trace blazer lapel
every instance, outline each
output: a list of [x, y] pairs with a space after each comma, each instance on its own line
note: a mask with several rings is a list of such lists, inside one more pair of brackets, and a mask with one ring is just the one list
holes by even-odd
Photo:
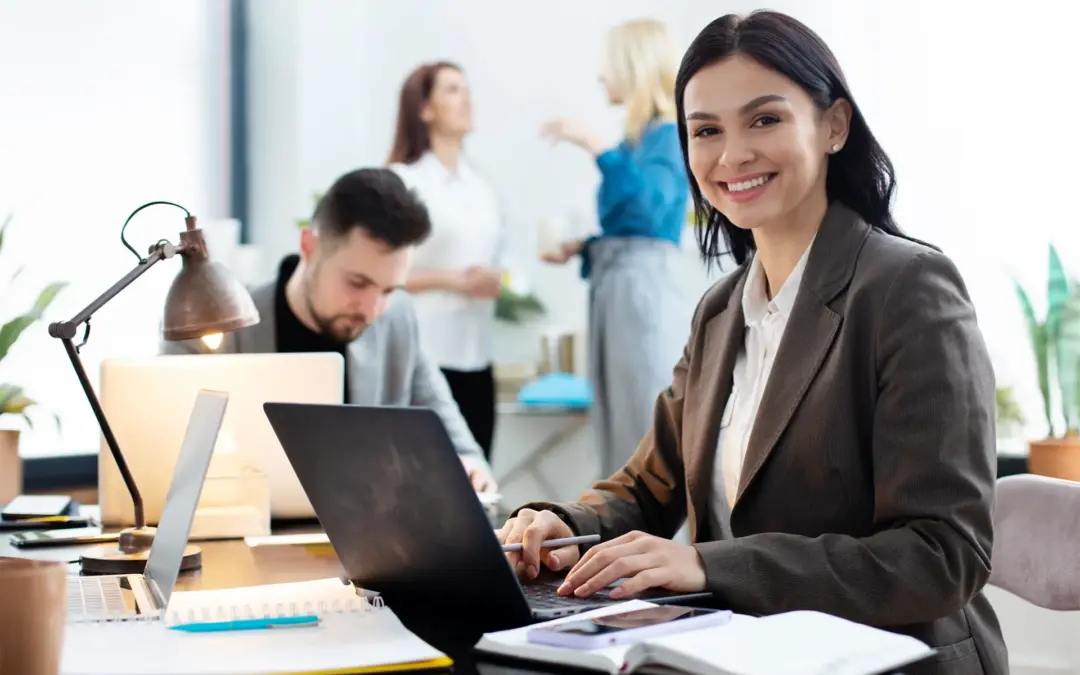
[[701, 395], [686, 403], [690, 408], [683, 426], [688, 435], [684, 456], [695, 538], [699, 540], [702, 532], [707, 532], [711, 510], [713, 478], [719, 428], [726, 403], [732, 388], [734, 364], [744, 338], [744, 317], [741, 304], [741, 298], [746, 277], [744, 268], [741, 278], [734, 286], [725, 309], [706, 323], [701, 368]]
[[842, 316], [827, 305], [851, 281], [858, 253], [869, 231], [869, 227], [847, 208], [835, 203], [828, 211], [812, 246], [801, 286], [797, 295], [763, 395], [745, 453], [736, 499], [736, 504], [757, 476], [789, 424], [826, 357], [842, 323]]

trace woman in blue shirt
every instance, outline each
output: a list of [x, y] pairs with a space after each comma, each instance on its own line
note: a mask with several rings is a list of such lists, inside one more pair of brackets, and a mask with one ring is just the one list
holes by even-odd
[[600, 233], [585, 240], [564, 242], [558, 252], [543, 254], [544, 261], [560, 264], [580, 254], [582, 277], [589, 279], [589, 374], [594, 392], [594, 426], [598, 433], [602, 476], [610, 476], [629, 459], [649, 428], [655, 398], [670, 381], [672, 368], [679, 358], [689, 330], [690, 308], [679, 287], [677, 274], [679, 238], [688, 220], [689, 187], [675, 124], [674, 82], [680, 54], [666, 25], [653, 20], [634, 20], [613, 28], [607, 35], [601, 79], [611, 103], [624, 106], [626, 117], [625, 139], [611, 149], [580, 121], [568, 118], [551, 120], [543, 126], [543, 135], [580, 146], [594, 157], [603, 178], [596, 195]]

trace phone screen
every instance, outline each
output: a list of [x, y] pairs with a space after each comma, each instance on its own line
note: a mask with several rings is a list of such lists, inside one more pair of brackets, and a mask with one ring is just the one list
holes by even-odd
[[598, 617], [586, 620], [573, 621], [557, 625], [551, 628], [553, 632], [576, 635], [605, 635], [665, 623], [687, 619], [717, 612], [717, 610], [673, 606], [665, 605]]

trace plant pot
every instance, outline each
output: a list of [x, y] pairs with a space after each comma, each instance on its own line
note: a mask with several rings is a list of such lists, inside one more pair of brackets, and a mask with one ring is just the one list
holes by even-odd
[[1029, 442], [1029, 450], [1028, 469], [1030, 473], [1074, 481], [1080, 481], [1080, 436], [1070, 436], [1063, 438], [1047, 439]]
[[5, 504], [22, 492], [22, 462], [18, 452], [20, 434], [19, 430], [0, 430], [0, 504]]

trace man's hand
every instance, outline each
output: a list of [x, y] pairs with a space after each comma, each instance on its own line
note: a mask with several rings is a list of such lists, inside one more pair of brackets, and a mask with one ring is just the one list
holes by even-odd
[[477, 492], [488, 493], [493, 493], [498, 491], [498, 487], [494, 478], [487, 466], [481, 462], [470, 458], [466, 456], [461, 456], [460, 458], [474, 488]]
[[515, 517], [508, 520], [497, 534], [501, 544], [522, 543], [522, 552], [507, 552], [508, 561], [521, 577], [532, 580], [538, 575], [541, 563], [553, 571], [562, 570], [574, 564], [580, 556], [578, 546], [574, 545], [552, 550], [540, 548], [543, 541], [575, 536], [570, 527], [551, 511], [536, 511], [529, 509], [521, 509]]
[[660, 588], [679, 593], [699, 592], [706, 590], [706, 576], [703, 562], [694, 547], [636, 531], [592, 547], [570, 571], [559, 590], [559, 594], [586, 597], [609, 586], [621, 578], [627, 580], [611, 591], [610, 596], [614, 599], [626, 598], [652, 588]]

